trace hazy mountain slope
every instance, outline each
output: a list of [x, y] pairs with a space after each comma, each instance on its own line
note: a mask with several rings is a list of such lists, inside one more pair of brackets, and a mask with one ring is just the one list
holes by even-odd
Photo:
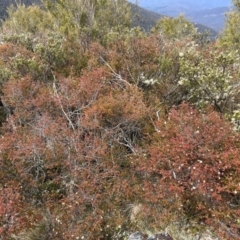
[[[134, 4], [131, 4], [132, 9], [133, 13], [133, 26], [139, 26], [146, 31], [149, 31], [156, 23], [159, 19], [166, 16], [166, 15], [159, 14], [145, 9], [138, 6]], [[210, 32], [212, 38], [216, 38], [217, 36], [217, 32], [212, 29], [201, 24], [198, 24], [194, 23], [195, 27], [201, 32], [208, 31]]]
[[217, 8], [209, 9], [192, 12], [188, 14], [186, 14], [186, 17], [191, 21], [203, 24], [204, 25], [208, 26], [217, 31], [221, 31], [224, 25], [225, 21], [225, 15], [229, 10], [229, 8], [227, 7], [219, 7]]
[[[138, 0], [139, 6], [140, 6], [152, 11], [156, 12], [160, 14], [175, 17], [182, 13], [184, 13], [186, 17], [188, 17], [191, 22], [202, 24], [208, 27], [213, 29], [218, 32], [224, 27], [225, 17], [225, 13], [231, 9], [232, 5], [231, 0], [215, 0], [211, 1], [207, 0], [201, 0], [197, 1], [193, 0], [165, 0], [159, 1], [151, 0]], [[131, 0], [132, 3], [135, 0]]]
[[164, 17], [164, 15], [147, 10], [138, 6], [134, 4], [131, 4], [131, 8], [133, 13], [133, 25], [134, 27], [139, 26], [146, 31], [149, 31], [152, 27], [156, 25], [156, 23], [160, 18]]

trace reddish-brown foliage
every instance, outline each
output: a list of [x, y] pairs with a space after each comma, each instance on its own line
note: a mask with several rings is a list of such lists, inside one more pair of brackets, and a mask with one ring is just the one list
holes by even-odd
[[[136, 87], [112, 81], [111, 75], [107, 74], [103, 67], [91, 72], [86, 72], [81, 78], [65, 78], [56, 74], [53, 81], [49, 83], [34, 80], [29, 76], [18, 80], [12, 79], [5, 83], [3, 87], [4, 94], [2, 98], [6, 106], [12, 114], [8, 118], [2, 129], [4, 136], [0, 139], [1, 165], [5, 170], [10, 166], [14, 171], [13, 179], [18, 178], [18, 183], [22, 187], [20, 195], [25, 199], [26, 209], [49, 209], [53, 217], [51, 235], [59, 239], [72, 239], [73, 237], [84, 236], [90, 239], [102, 239], [119, 225], [123, 224], [123, 210], [126, 205], [131, 202], [137, 190], [132, 187], [136, 180], [129, 168], [130, 164], [128, 159], [128, 155], [137, 153], [143, 134], [144, 121], [147, 115], [147, 109], [143, 102], [143, 95]], [[33, 225], [39, 217], [38, 210], [32, 218]], [[5, 171], [1, 176], [6, 182], [10, 180]], [[22, 212], [21, 217], [26, 216]]]
[[146, 196], [149, 202], [166, 204], [185, 215], [190, 219], [197, 219], [206, 223], [214, 225], [222, 221], [234, 228], [237, 220], [240, 216], [235, 204], [239, 201], [239, 173], [240, 169], [239, 156], [240, 152], [239, 147], [239, 135], [232, 130], [232, 126], [219, 115], [210, 108], [200, 112], [185, 104], [184, 104], [177, 108], [172, 109], [166, 118], [155, 122], [155, 125], [158, 130], [154, 135], [154, 139], [149, 149], [149, 157], [139, 162], [139, 170], [146, 175]]
[[7, 183], [9, 184], [2, 185], [1, 183], [0, 190], [0, 234], [2, 238], [10, 236], [10, 234], [20, 230], [24, 227], [26, 227], [25, 223], [26, 223], [24, 218], [23, 217], [22, 212], [24, 211], [23, 208], [22, 200], [19, 189], [16, 184]]

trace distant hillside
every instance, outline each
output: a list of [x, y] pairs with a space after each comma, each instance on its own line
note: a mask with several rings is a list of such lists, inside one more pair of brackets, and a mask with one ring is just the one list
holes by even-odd
[[[132, 10], [133, 14], [133, 26], [140, 26], [143, 30], [148, 31], [154, 26], [159, 19], [167, 16], [158, 13], [147, 10], [136, 5], [130, 3], [131, 5]], [[195, 27], [197, 28], [199, 32], [209, 31], [211, 35], [212, 40], [213, 39], [217, 37], [218, 33], [212, 29], [201, 24], [198, 24], [194, 23]]]
[[224, 26], [225, 20], [225, 15], [227, 11], [228, 13], [230, 9], [227, 7], [217, 7], [219, 8], [206, 9], [193, 12], [186, 14], [186, 17], [191, 21], [203, 24], [204, 25], [208, 26], [215, 30], [215, 31], [220, 32]]
[[156, 25], [156, 22], [161, 18], [166, 16], [147, 10], [136, 5], [130, 3], [133, 15], [133, 25], [134, 27], [139, 26], [144, 30], [146, 31], [150, 31], [151, 28]]
[[[170, 16], [171, 17], [176, 17], [180, 15], [178, 14], [183, 14], [192, 22], [204, 25], [218, 32], [219, 32], [223, 29], [225, 21], [225, 13], [229, 11], [233, 6], [231, 0], [211, 0], [213, 1], [205, 0], [197, 0], [199, 1], [191, 0], [164, 0], [160, 1], [156, 0], [139, 0], [139, 6], [140, 6], [150, 11], [153, 11], [162, 15]], [[134, 2], [134, 0], [129, 1]]]

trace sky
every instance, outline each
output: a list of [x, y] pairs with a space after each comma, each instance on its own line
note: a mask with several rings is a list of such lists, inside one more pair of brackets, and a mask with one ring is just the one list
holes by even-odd
[[232, 1], [230, 0], [197, 0], [199, 1], [193, 0], [129, 0], [130, 2], [135, 3], [137, 2], [140, 6], [146, 7], [151, 6], [157, 6], [168, 5], [169, 3], [174, 4], [174, 3], [178, 4], [182, 2], [184, 3], [188, 2], [192, 5], [193, 4], [201, 6], [203, 6], [206, 8], [222, 7], [224, 6], [228, 7], [232, 5]]

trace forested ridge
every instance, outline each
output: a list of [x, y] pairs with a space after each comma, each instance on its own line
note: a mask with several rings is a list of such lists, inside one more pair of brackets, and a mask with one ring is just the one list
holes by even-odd
[[148, 235], [166, 230], [173, 239], [195, 239], [207, 234], [212, 239], [240, 239], [240, 99], [240, 34], [238, 30], [240, 22], [240, 0], [233, 0], [236, 9], [227, 15], [226, 27], [216, 41], [211, 41], [208, 32], [200, 33], [183, 15], [176, 18], [161, 18], [148, 34], [137, 27], [132, 28], [132, 16], [130, 6], [126, 0], [42, 0], [42, 6], [27, 6], [19, 4], [8, 9], [8, 18], [2, 22], [0, 32], [0, 229], [0, 240], [66, 240], [81, 239], [98, 240], [127, 239], [131, 233], [138, 231]]

